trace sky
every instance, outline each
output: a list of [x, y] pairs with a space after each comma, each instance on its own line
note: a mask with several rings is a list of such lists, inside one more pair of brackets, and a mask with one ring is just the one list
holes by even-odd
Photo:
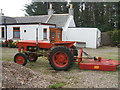
[[24, 16], [25, 12], [21, 10], [25, 9], [24, 8], [25, 4], [29, 3], [32, 1], [30, 0], [0, 0], [0, 13], [2, 8], [2, 11], [6, 17], [7, 16], [15, 17], [18, 16], [16, 17]]

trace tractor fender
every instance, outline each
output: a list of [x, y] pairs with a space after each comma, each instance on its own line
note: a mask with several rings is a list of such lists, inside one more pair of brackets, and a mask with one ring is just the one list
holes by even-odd
[[58, 41], [60, 42], [55, 42], [54, 44], [55, 48], [57, 46], [65, 46], [69, 48], [71, 48], [73, 46], [75, 46], [73, 45], [77, 42], [73, 41]]

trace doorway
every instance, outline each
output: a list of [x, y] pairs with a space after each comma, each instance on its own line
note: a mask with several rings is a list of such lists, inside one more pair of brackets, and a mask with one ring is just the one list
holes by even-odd
[[51, 40], [56, 42], [61, 41], [62, 41], [62, 29], [58, 28], [50, 28], [50, 42]]

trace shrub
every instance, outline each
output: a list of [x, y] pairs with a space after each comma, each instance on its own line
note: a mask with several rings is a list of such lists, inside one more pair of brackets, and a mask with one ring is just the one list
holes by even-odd
[[115, 46], [120, 44], [120, 36], [119, 38], [120, 31], [118, 30], [114, 30], [112, 31], [108, 31], [108, 35], [109, 34], [111, 39], [112, 45], [116, 45]]
[[12, 47], [15, 48], [17, 47], [18, 40], [13, 42], [12, 43]]
[[17, 46], [18, 40], [14, 41], [11, 39], [8, 40], [4, 42], [2, 41], [1, 45], [2, 44], [1, 46], [3, 47], [7, 47], [16, 48]]
[[14, 40], [10, 39], [8, 41], [8, 47], [12, 47], [12, 43], [13, 41]]
[[5, 41], [4, 43], [3, 41], [4, 47], [8, 47], [8, 41]]

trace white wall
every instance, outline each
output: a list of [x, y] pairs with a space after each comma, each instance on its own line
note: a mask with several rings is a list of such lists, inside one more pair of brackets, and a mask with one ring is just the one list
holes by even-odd
[[63, 26], [63, 31], [66, 31], [68, 27], [76, 27], [73, 17], [74, 16], [69, 16], [67, 21], [64, 27]]
[[[47, 38], [49, 41], [49, 26], [47, 25], [39, 25], [35, 24], [37, 25], [7, 25], [7, 39], [20, 40], [36, 40], [36, 28], [38, 28], [38, 38], [39, 40], [43, 40], [43, 29], [46, 28], [47, 28]], [[14, 39], [13, 36], [13, 27], [20, 27], [20, 39]], [[2, 37], [1, 32], [1, 27], [4, 27], [4, 25], [2, 26], [1, 24], [0, 29], [0, 39], [2, 40], [6, 40], [1, 38]], [[26, 30], [26, 32], [23, 31]]]
[[75, 18], [71, 15], [72, 16], [69, 16], [67, 21], [64, 27], [62, 27], [63, 31], [62, 32], [62, 41], [66, 40], [65, 36], [66, 38], [66, 32], [69, 26], [70, 27], [76, 27], [74, 19]]
[[49, 34], [50, 36], [49, 32], [50, 34], [49, 26], [47, 25], [39, 25], [39, 40], [43, 40], [43, 32], [45, 31], [43, 31], [45, 27], [47, 30], [47, 38], [49, 41]]
[[[86, 42], [86, 47], [89, 48], [97, 48], [97, 44], [95, 44], [99, 42], [97, 42], [97, 38], [100, 38], [101, 35], [99, 30], [96, 28], [68, 28], [66, 32], [63, 32], [67, 35], [65, 36], [64, 37], [64, 41], [73, 41], [82, 42]], [[97, 34], [98, 31], [98, 36]]]
[[[20, 39], [25, 40], [35, 40], [36, 38], [36, 30], [38, 27], [38, 25], [20, 25]], [[26, 30], [26, 32], [23, 31]]]
[[[20, 41], [21, 39], [26, 40], [27, 39], [27, 40], [30, 40], [31, 39], [33, 40], [34, 38], [36, 27], [38, 27], [38, 25], [7, 25], [7, 39], [13, 39], [13, 40], [18, 40], [13, 38], [13, 27], [20, 27]], [[0, 26], [0, 28], [3, 27], [4, 25], [3, 26]], [[26, 32], [23, 31], [26, 30]], [[1, 35], [1, 32], [0, 32]], [[1, 36], [0, 36], [1, 39]], [[0, 30], [1, 31], [1, 30]], [[5, 30], [4, 31], [5, 31]], [[6, 34], [6, 33], [5, 33]]]

